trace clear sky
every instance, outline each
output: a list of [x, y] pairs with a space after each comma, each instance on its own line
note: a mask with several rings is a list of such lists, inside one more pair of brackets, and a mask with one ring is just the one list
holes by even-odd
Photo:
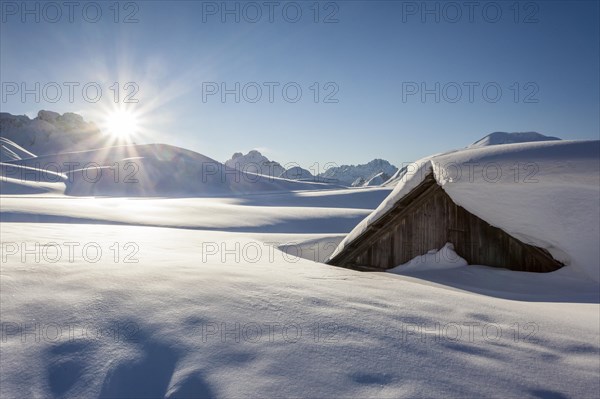
[[[462, 147], [493, 131], [534, 131], [567, 139], [599, 139], [599, 56], [599, 6], [597, 1], [407, 2], [403, 1], [259, 2], [148, 1], [79, 3], [72, 7], [60, 2], [2, 2], [0, 62], [3, 112], [33, 115], [40, 109], [77, 112], [101, 125], [112, 108], [121, 107], [137, 115], [139, 126], [135, 142], [160, 142], [183, 146], [222, 161], [235, 152], [256, 148], [281, 163], [297, 162], [306, 168], [316, 162], [361, 163], [381, 157], [399, 165], [436, 152]], [[137, 103], [123, 103], [129, 92]], [[118, 101], [115, 105], [116, 86], [120, 88]], [[103, 90], [99, 98], [96, 94], [97, 85]]]

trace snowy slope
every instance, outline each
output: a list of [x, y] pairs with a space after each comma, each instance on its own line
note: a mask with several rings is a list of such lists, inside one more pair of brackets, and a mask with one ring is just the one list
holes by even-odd
[[[42, 170], [34, 168], [6, 163], [0, 163], [0, 195], [40, 194], [44, 193], [51, 194], [64, 194], [67, 184], [68, 177], [64, 174], [55, 172], [51, 170]], [[3, 207], [3, 212], [7, 209]]]
[[386, 174], [385, 172], [381, 172], [371, 178], [362, 185], [363, 186], [367, 187], [374, 186], [378, 186], [382, 185], [390, 179], [390, 175]]
[[26, 158], [35, 157], [36, 155], [27, 150], [10, 140], [4, 137], [0, 137], [0, 162], [12, 161], [21, 159]]
[[435, 156], [418, 161], [407, 168], [393, 192], [378, 208], [355, 228], [334, 252], [334, 256], [391, 208], [393, 204], [413, 189], [433, 170], [437, 181], [455, 202], [480, 218], [501, 229], [524, 242], [547, 249], [555, 258], [563, 262], [575, 273], [580, 273], [600, 283], [600, 250], [597, 244], [600, 231], [600, 141], [551, 141], [547, 142], [499, 145], [468, 149]]

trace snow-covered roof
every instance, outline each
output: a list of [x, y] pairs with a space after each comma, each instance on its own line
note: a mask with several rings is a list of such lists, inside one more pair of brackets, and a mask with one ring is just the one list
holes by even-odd
[[523, 242], [544, 248], [556, 259], [598, 282], [600, 281], [599, 249], [600, 225], [600, 141], [549, 141], [541, 142], [498, 145], [480, 148], [469, 148], [424, 158], [406, 167], [395, 188], [376, 210], [355, 227], [339, 245], [329, 259], [333, 258], [342, 252], [346, 246], [367, 231], [370, 226], [393, 208], [394, 204], [415, 188], [432, 172], [439, 184], [455, 203], [492, 225], [501, 229]]

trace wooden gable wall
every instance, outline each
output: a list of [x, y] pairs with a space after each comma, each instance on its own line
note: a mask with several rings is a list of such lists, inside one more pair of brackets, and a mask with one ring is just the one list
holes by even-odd
[[466, 259], [469, 264], [484, 265], [531, 272], [550, 272], [562, 267], [561, 263], [553, 259], [546, 250], [524, 243], [488, 223], [455, 204], [430, 174], [419, 186], [414, 189], [360, 236], [344, 248], [342, 252], [328, 262], [333, 265], [365, 270], [384, 270], [407, 262], [419, 255], [426, 254], [429, 250], [442, 248], [447, 242], [453, 243], [457, 254]]

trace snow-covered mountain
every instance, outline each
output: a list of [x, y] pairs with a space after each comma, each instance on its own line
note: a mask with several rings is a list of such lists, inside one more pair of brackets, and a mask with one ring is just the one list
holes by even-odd
[[245, 156], [242, 152], [237, 152], [233, 154], [231, 159], [225, 161], [225, 165], [233, 169], [253, 173], [260, 174], [268, 176], [277, 177], [281, 176], [286, 170], [277, 162], [269, 160], [268, 158], [264, 156], [257, 150], [251, 150]]
[[225, 165], [238, 170], [270, 176], [279, 177], [292, 180], [309, 180], [323, 182], [335, 183], [353, 187], [375, 186], [385, 183], [398, 169], [387, 161], [380, 159], [376, 159], [366, 164], [356, 165], [343, 165], [338, 167], [334, 167], [316, 176], [309, 171], [298, 166], [292, 167], [286, 170], [280, 163], [270, 160], [265, 156], [256, 150], [252, 150], [245, 154], [238, 152], [234, 153], [231, 159], [225, 161]]
[[535, 132], [515, 132], [511, 133], [505, 132], [494, 132], [469, 145], [468, 148], [472, 148], [483, 147], [493, 145], [507, 144], [529, 142], [562, 140], [559, 138], [545, 135]]
[[315, 176], [309, 171], [306, 169], [296, 166], [288, 169], [279, 176], [282, 178], [293, 180], [316, 180]]
[[107, 136], [101, 132], [95, 124], [85, 121], [80, 115], [73, 113], [65, 113], [61, 115], [55, 112], [40, 110], [36, 118], [32, 119], [24, 115], [13, 115], [9, 113], [0, 113], [0, 136], [8, 140], [29, 152], [41, 155], [52, 154], [69, 151], [84, 150], [103, 147], [108, 145]]
[[[354, 187], [368, 185], [374, 185], [372, 184], [367, 184], [375, 177], [383, 173], [382, 177], [393, 175], [397, 170], [397, 168], [385, 160], [379, 159], [375, 159], [366, 164], [354, 165], [344, 165], [337, 167], [333, 167], [318, 175], [325, 179], [338, 182], [345, 185]], [[386, 181], [383, 179], [382, 183]]]

